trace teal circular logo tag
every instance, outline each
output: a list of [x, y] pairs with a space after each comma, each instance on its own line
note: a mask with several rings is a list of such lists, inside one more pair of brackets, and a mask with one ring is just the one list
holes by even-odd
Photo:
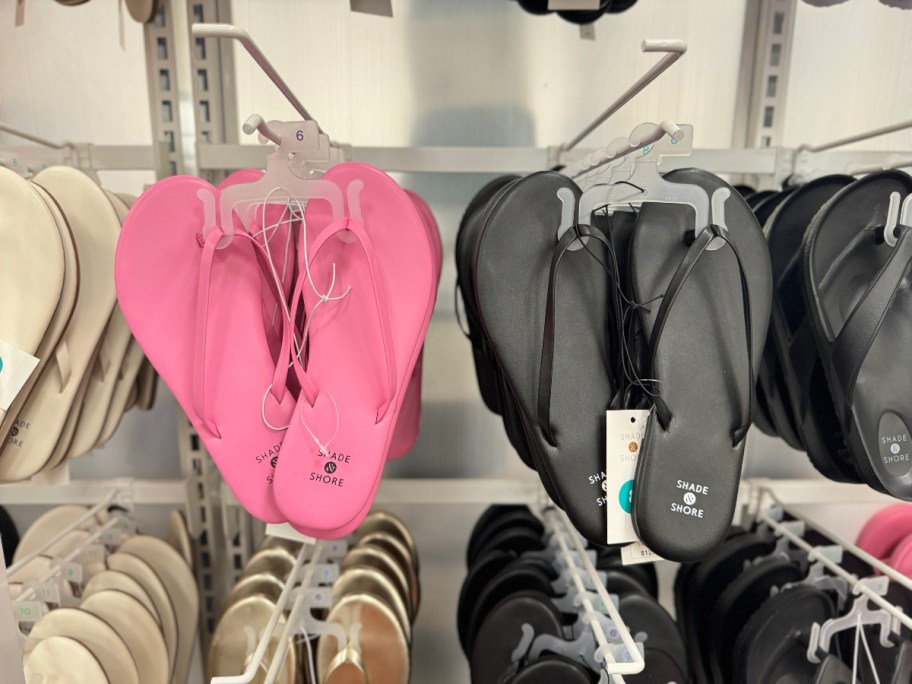
[[1, 356], [0, 358], [0, 372], [2, 372], [3, 368], [3, 360]]
[[629, 514], [632, 512], [632, 496], [634, 480], [629, 480], [623, 484], [619, 491], [619, 504], [624, 511]]

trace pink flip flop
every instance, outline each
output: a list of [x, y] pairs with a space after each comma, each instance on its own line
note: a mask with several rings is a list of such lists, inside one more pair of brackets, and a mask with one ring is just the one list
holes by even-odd
[[274, 466], [283, 441], [283, 428], [290, 420], [296, 401], [284, 384], [273, 381], [286, 364], [274, 363], [264, 325], [261, 260], [268, 258], [250, 236], [240, 230], [225, 248], [215, 248], [223, 232], [217, 225], [203, 238], [203, 197], [209, 197], [217, 206], [218, 189], [195, 177], [177, 176], [158, 182], [138, 199], [124, 223], [116, 254], [115, 279], [120, 306], [138, 342], [188, 416], [238, 501], [254, 516], [269, 523], [286, 521], [273, 499]]
[[908, 577], [912, 577], [912, 534], [902, 540], [896, 547], [887, 562], [889, 566]]
[[[421, 411], [423, 358], [423, 347], [406, 392], [389, 450], [388, 460], [394, 460], [402, 457], [413, 448], [419, 433]], [[438, 225], [429, 207], [420, 196], [410, 190], [406, 191], [422, 218], [429, 237], [436, 269], [435, 287], [439, 284], [442, 262], [442, 247]]]
[[[274, 493], [278, 506], [295, 528], [313, 536], [336, 537], [355, 527], [367, 513], [379, 482], [407, 385], [418, 358], [436, 298], [436, 268], [427, 229], [410, 198], [387, 174], [364, 164], [345, 163], [331, 168], [323, 177], [348, 191], [349, 213], [359, 185], [363, 226], [351, 217], [332, 222], [322, 205], [310, 203], [306, 211], [306, 253], [314, 283], [310, 284], [302, 273], [297, 288], [309, 317], [309, 357], [306, 372], [295, 364], [304, 386], [292, 418], [276, 470]], [[323, 300], [313, 289], [341, 299]], [[306, 388], [309, 381], [319, 390], [314, 394]], [[305, 251], [299, 246], [299, 263]]]
[[877, 558], [885, 561], [892, 556], [897, 546], [906, 538], [912, 536], [912, 505], [906, 504], [894, 504], [881, 509], [871, 516], [857, 536], [856, 545], [864, 551]]

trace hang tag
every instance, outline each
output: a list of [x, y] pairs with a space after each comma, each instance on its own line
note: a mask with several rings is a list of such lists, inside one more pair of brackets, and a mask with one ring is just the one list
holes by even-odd
[[312, 576], [310, 586], [316, 586], [320, 585], [327, 586], [331, 586], [339, 576], [339, 565], [332, 563], [321, 563], [315, 565]]
[[77, 563], [84, 567], [87, 565], [104, 563], [105, 557], [105, 547], [100, 544], [92, 544], [83, 548], [76, 560]]
[[340, 560], [346, 556], [348, 549], [348, 543], [344, 540], [339, 540], [325, 541], [323, 546], [322, 555], [326, 560]]
[[51, 562], [52, 567], [60, 567], [60, 577], [66, 581], [76, 584], [81, 584], [83, 580], [83, 566], [74, 562], [56, 559]]
[[393, 17], [392, 4], [392, 0], [350, 0], [350, 8], [352, 12], [356, 12], [380, 16], [389, 17]]
[[8, 411], [13, 401], [39, 363], [39, 359], [19, 349], [10, 343], [0, 339], [0, 410]]
[[60, 605], [60, 588], [58, 584], [54, 582], [27, 582], [23, 584], [23, 592], [28, 589], [33, 589], [35, 600], [44, 603], [48, 603], [56, 605]]
[[634, 479], [640, 448], [645, 433], [649, 410], [608, 410], [606, 414], [606, 461], [604, 487], [607, 497], [606, 511], [607, 519], [607, 544], [617, 544], [637, 541], [631, 517]]
[[595, 26], [594, 22], [587, 24], [583, 24], [579, 26], [579, 35], [581, 40], [596, 41]]
[[297, 590], [303, 595], [305, 604], [311, 609], [328, 609], [332, 607], [332, 589], [328, 587], [306, 588], [308, 589], [301, 588]]
[[20, 632], [24, 632], [19, 625], [28, 624], [32, 624], [38, 621], [44, 615], [44, 604], [38, 601], [22, 601], [13, 604], [14, 620]]
[[25, 0], [16, 0], [15, 26], [18, 27], [24, 25], [25, 17]]
[[623, 565], [642, 564], [640, 563], [654, 562], [663, 559], [650, 550], [646, 545], [639, 541], [638, 541], [621, 548], [621, 559]]

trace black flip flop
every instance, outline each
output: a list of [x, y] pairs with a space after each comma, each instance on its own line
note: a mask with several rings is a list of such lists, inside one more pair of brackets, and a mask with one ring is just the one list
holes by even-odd
[[489, 521], [487, 525], [471, 535], [468, 543], [466, 557], [466, 564], [468, 568], [480, 554], [480, 551], [491, 538], [505, 530], [522, 528], [533, 532], [540, 538], [544, 533], [543, 523], [527, 509], [519, 509], [512, 511], [505, 512], [496, 518]]
[[617, 570], [608, 570], [603, 572], [605, 573], [604, 585], [607, 591], [611, 594], [615, 594], [621, 597], [631, 594], [639, 595], [645, 598], [653, 599], [647, 589], [633, 577]]
[[[632, 245], [632, 273], [637, 302], [655, 304], [641, 309], [641, 324], [650, 344], [651, 365], [644, 375], [654, 381], [653, 405], [637, 465], [633, 504], [633, 521], [638, 537], [657, 554], [672, 561], [691, 562], [704, 557], [723, 541], [732, 522], [740, 479], [746, 433], [750, 425], [754, 382], [766, 336], [771, 299], [771, 279], [767, 244], [757, 221], [744, 200], [717, 176], [698, 169], [679, 169], [665, 174], [665, 181], [700, 185], [711, 198], [716, 189], [728, 189], [731, 193], [725, 204], [726, 230], [710, 225], [694, 239], [693, 211], [675, 204], [645, 204], [640, 211]], [[719, 249], [708, 249], [710, 243], [724, 243]]]
[[527, 665], [514, 675], [504, 680], [504, 684], [541, 684], [546, 682], [550, 684], [593, 684], [598, 681], [594, 673], [581, 664], [566, 657], [553, 654], [547, 654], [534, 662]]
[[770, 334], [786, 395], [783, 400], [791, 410], [803, 449], [817, 470], [830, 479], [845, 482], [861, 482], [860, 478], [850, 460], [823, 371], [803, 290], [804, 275], [800, 247], [808, 227], [821, 207], [837, 193], [855, 180], [851, 176], [833, 175], [813, 180], [800, 187], [781, 204], [764, 229], [769, 242], [774, 286], [774, 301], [771, 316]]
[[[620, 598], [618, 609], [631, 634], [642, 632], [647, 633], [646, 648], [664, 653], [671, 657], [677, 669], [686, 675], [689, 668], [687, 653], [677, 625], [673, 619], [657, 601], [641, 594], [631, 593]], [[686, 676], [680, 680], [661, 680], [666, 682], [671, 681], [687, 682], [690, 678]], [[647, 661], [646, 673], [649, 673], [650, 665]], [[652, 677], [658, 676], [659, 672], [653, 672]]]
[[770, 597], [773, 588], [780, 588], [789, 583], [799, 582], [806, 574], [806, 567], [777, 557], [763, 560], [746, 570], [718, 595], [712, 608], [709, 634], [705, 642], [713, 682], [727, 682], [731, 680], [733, 654], [738, 635], [750, 618]]
[[469, 544], [481, 533], [502, 516], [515, 511], [525, 511], [531, 514], [530, 508], [523, 504], [492, 504], [481, 514], [474, 524], [469, 536]]
[[912, 297], [909, 292], [912, 257], [912, 226], [900, 226], [894, 231], [895, 247], [884, 240], [884, 228], [891, 193], [898, 193], [902, 199], [912, 192], [912, 178], [901, 171], [886, 171], [865, 176], [840, 192], [817, 214], [806, 235], [803, 247], [806, 295], [827, 380], [856, 468], [870, 486], [904, 500], [912, 500], [912, 387], [905, 355], [912, 346]]
[[506, 597], [491, 610], [478, 630], [470, 659], [471, 684], [498, 684], [503, 674], [512, 664], [512, 656], [523, 636], [523, 625], [529, 625], [537, 636], [545, 634], [562, 638], [563, 617], [546, 595], [532, 591], [521, 591]]
[[8, 567], [13, 563], [13, 556], [19, 544], [20, 538], [14, 522], [5, 508], [0, 505], [0, 539], [2, 539], [2, 543], [5, 566]]
[[509, 551], [519, 556], [526, 552], [542, 551], [547, 546], [538, 531], [524, 527], [502, 529], [483, 542], [478, 548], [478, 556], [482, 555], [494, 550]]
[[612, 0], [600, 0], [600, 5], [598, 10], [572, 10], [558, 11], [557, 14], [563, 19], [571, 23], [582, 25], [590, 24], [602, 17], [605, 13], [609, 11], [612, 4]]
[[768, 199], [776, 195], [778, 191], [772, 190], [765, 190], [756, 192], [749, 196], [746, 200], [752, 211]]
[[756, 189], [751, 186], [743, 184], [740, 184], [733, 186], [734, 190], [746, 199], [756, 193]]
[[475, 602], [483, 588], [498, 574], [515, 560], [515, 554], [504, 551], [494, 551], [480, 558], [472, 565], [463, 581], [457, 603], [457, 633], [464, 653], [469, 654], [467, 643], [468, 627]]
[[486, 584], [474, 601], [467, 627], [465, 637], [465, 647], [468, 652], [472, 652], [478, 632], [488, 615], [495, 606], [506, 597], [521, 591], [536, 591], [549, 597], [553, 592], [550, 579], [543, 571], [538, 568], [515, 563], [505, 568]]
[[[822, 667], [809, 662], [807, 656], [808, 639], [813, 622], [822, 623], [836, 615], [835, 606], [827, 594], [813, 587], [799, 585], [788, 589], [768, 599], [745, 624], [737, 639], [732, 660], [732, 684], [783, 684], [787, 682], [809, 682], [821, 670], [829, 671], [828, 677], [832, 677], [835, 663], [829, 663]], [[821, 681], [831, 682], [838, 681], [829, 678]]]
[[778, 207], [794, 190], [794, 188], [787, 188], [763, 199], [753, 208], [754, 213], [761, 227], [764, 228], [769, 219]]
[[716, 596], [743, 572], [745, 562], [770, 553], [775, 547], [774, 536], [742, 532], [724, 542], [717, 550], [701, 563], [694, 565], [686, 577], [686, 582], [676, 583], [675, 590], [677, 619], [682, 630], [687, 651], [691, 656], [691, 669], [697, 684], [709, 682], [709, 663], [703, 656], [701, 640], [710, 630], [712, 618], [711, 606], [704, 599], [705, 595]]
[[457, 235], [455, 249], [457, 273], [456, 286], [462, 294], [468, 332], [468, 336], [472, 344], [477, 382], [481, 396], [488, 409], [495, 413], [501, 413], [500, 399], [499, 376], [493, 356], [488, 353], [478, 317], [471, 275], [471, 256], [477, 243], [476, 214], [482, 213], [488, 204], [502, 188], [518, 179], [520, 176], [508, 175], [491, 180], [477, 192], [464, 212]]
[[[555, 501], [563, 507], [576, 529], [593, 544], [605, 545], [606, 521], [600, 475], [604, 468], [605, 440], [604, 413], [617, 389], [607, 370], [615, 357], [614, 341], [607, 339], [610, 252], [607, 238], [594, 227], [582, 226], [569, 230], [558, 240], [555, 227], [560, 225], [562, 210], [557, 191], [566, 192], [577, 203], [581, 192], [571, 180], [553, 171], [529, 175], [508, 188], [496, 203], [484, 227], [476, 256], [475, 288], [482, 323], [524, 419], [536, 468], [544, 481], [551, 484]], [[580, 235], [589, 236], [584, 249], [569, 249]]]

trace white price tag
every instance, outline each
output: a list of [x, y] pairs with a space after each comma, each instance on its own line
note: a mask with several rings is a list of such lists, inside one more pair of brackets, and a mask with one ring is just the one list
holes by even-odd
[[645, 545], [640, 540], [621, 548], [621, 559], [623, 565], [628, 565], [637, 564], [662, 560], [662, 558], [654, 553]]
[[548, 0], [548, 11], [571, 10], [598, 10], [600, 6], [600, 0]]
[[7, 341], [0, 339], [0, 410], [7, 411], [15, 398], [39, 363], [39, 359], [19, 349]]
[[580, 25], [579, 30], [580, 39], [585, 40], [594, 41], [596, 40], [595, 27], [594, 23]]
[[607, 498], [606, 512], [607, 516], [607, 543], [616, 544], [637, 541], [631, 517], [633, 496], [634, 478], [642, 440], [645, 434], [649, 411], [645, 410], [608, 410], [606, 414], [606, 451], [605, 490]]

